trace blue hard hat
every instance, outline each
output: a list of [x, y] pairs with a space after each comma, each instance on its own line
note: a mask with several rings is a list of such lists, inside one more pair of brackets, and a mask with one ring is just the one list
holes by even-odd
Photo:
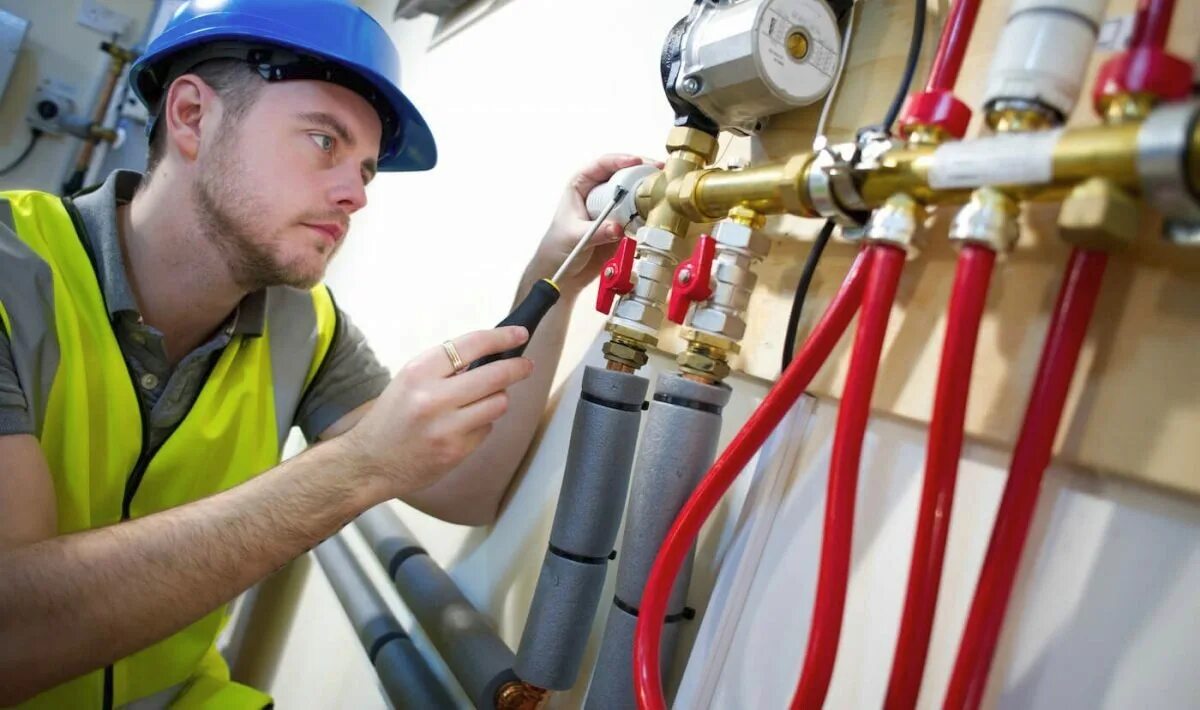
[[380, 171], [418, 171], [433, 168], [438, 158], [434, 138], [424, 119], [399, 88], [399, 56], [387, 33], [370, 15], [347, 0], [192, 0], [183, 4], [130, 69], [130, 82], [135, 93], [153, 115], [172, 80], [204, 59], [234, 58], [247, 60], [266, 80], [315, 79], [341, 84], [363, 96], [379, 113], [384, 129], [378, 161]]

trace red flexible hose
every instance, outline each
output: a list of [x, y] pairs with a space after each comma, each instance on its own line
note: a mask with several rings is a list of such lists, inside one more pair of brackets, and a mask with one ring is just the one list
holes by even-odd
[[1151, 47], [1157, 49], [1164, 49], [1175, 4], [1175, 0], [1140, 0], [1138, 6], [1133, 34], [1131, 40], [1130, 48]]
[[725, 492], [807, 387], [849, 325], [861, 303], [873, 252], [868, 248], [857, 256], [837, 294], [795, 358], [711, 468], [678, 515], [657, 554], [640, 605], [634, 648], [634, 680], [639, 709], [666, 710], [659, 663], [662, 623], [671, 591], [684, 559], [701, 528]]
[[886, 710], [907, 710], [915, 707], [922, 680], [937, 600], [963, 436], [963, 430], [976, 342], [996, 255], [992, 249], [976, 244], [966, 244], [959, 257], [947, 316], [947, 324], [929, 433], [922, 494], [918, 516], [905, 604], [885, 704]]
[[980, 0], [957, 0], [952, 6], [946, 23], [942, 30], [939, 43], [926, 86], [926, 92], [941, 91], [952, 92], [961, 67], [980, 5]]
[[824, 702], [835, 663], [843, 617], [850, 562], [857, 480], [863, 443], [877, 371], [888, 321], [906, 256], [904, 250], [888, 245], [872, 245], [873, 256], [836, 427], [828, 485], [819, 573], [804, 667], [790, 706], [794, 710], [819, 710]]
[[1049, 463], [1053, 445], [1078, 357], [1097, 299], [1108, 257], [1105, 252], [1077, 249], [1072, 252], [1058, 297], [1000, 505], [947, 692], [944, 708], [955, 710], [979, 707], [1036, 504], [1044, 472]]

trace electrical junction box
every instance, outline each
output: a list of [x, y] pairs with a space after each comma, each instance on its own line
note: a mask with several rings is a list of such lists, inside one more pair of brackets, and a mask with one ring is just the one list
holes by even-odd
[[31, 127], [52, 134], [61, 134], [69, 132], [71, 127], [79, 123], [80, 119], [78, 108], [74, 98], [75, 93], [73, 88], [53, 79], [44, 79], [36, 88], [26, 116], [27, 121]]
[[2, 97], [15, 67], [23, 41], [29, 26], [29, 21], [6, 11], [0, 10], [0, 97]]

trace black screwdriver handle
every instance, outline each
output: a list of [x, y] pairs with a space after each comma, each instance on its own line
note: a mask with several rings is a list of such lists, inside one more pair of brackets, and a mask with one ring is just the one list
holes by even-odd
[[[499, 328], [507, 326], [525, 326], [531, 339], [536, 328], [551, 308], [560, 299], [560, 291], [549, 279], [542, 279], [535, 283], [530, 292], [512, 312], [495, 327]], [[472, 362], [468, 368], [470, 370], [495, 361], [521, 356], [525, 350], [529, 340], [516, 348], [482, 357]]]

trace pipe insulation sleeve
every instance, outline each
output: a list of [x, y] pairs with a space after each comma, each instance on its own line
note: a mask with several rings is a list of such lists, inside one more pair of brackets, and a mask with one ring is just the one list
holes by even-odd
[[585, 371], [581, 398], [576, 411], [560, 496], [550, 536], [550, 545], [574, 555], [596, 558], [607, 558], [613, 548], [620, 526], [645, 398], [649, 382], [643, 377], [589, 366]]
[[[687, 379], [677, 374], [660, 375], [639, 446], [626, 516], [626, 525], [619, 552], [616, 595], [631, 608], [638, 608], [657, 551], [678, 512], [714, 459], [721, 426], [720, 412], [731, 396], [729, 386], [704, 384]], [[682, 574], [667, 610], [668, 615], [681, 613], [688, 583]]]
[[547, 551], [538, 579], [529, 615], [521, 640], [514, 670], [523, 681], [536, 686], [553, 690], [568, 690], [575, 685], [606, 578], [607, 565], [577, 562]]
[[605, 581], [608, 562], [620, 525], [648, 381], [640, 376], [590, 367], [584, 373], [581, 399], [577, 405], [560, 495], [550, 537], [550, 548], [546, 553], [518, 651], [515, 669], [522, 680], [542, 688], [565, 691], [575, 684]]
[[512, 669], [515, 659], [513, 653], [500, 638], [484, 615], [474, 608], [447, 573], [418, 546], [395, 512], [384, 504], [364, 512], [357, 520], [358, 527], [390, 574], [402, 599], [477, 708], [492, 708], [499, 687], [518, 678]]
[[[714, 459], [721, 426], [721, 410], [729, 400], [730, 390], [726, 385], [710, 385], [687, 379], [677, 374], [666, 374], [659, 378], [639, 445], [626, 515], [625, 529], [619, 551], [616, 590], [608, 625], [619, 623], [620, 611], [635, 617], [658, 550], [678, 513]], [[634, 707], [635, 699], [631, 682], [633, 629], [627, 634], [606, 627], [605, 638], [591, 683], [593, 688], [604, 689], [606, 708]], [[666, 611], [667, 619], [683, 616], [694, 548], [687, 555], [682, 574], [676, 579]], [[662, 657], [669, 660], [673, 652], [673, 644], [663, 643]], [[605, 676], [613, 669], [620, 670], [620, 678]], [[590, 702], [589, 707], [602, 707]]]
[[340, 535], [336, 535], [314, 549], [314, 553], [357, 634], [364, 649], [375, 668], [388, 699], [395, 708], [411, 708], [450, 707], [455, 703], [449, 693], [433, 673], [410, 638], [390, 612]]
[[[634, 643], [637, 620], [637, 616], [615, 606], [610, 609], [592, 681], [588, 689], [584, 710], [632, 710], [637, 707], [632, 691], [633, 685], [633, 670], [630, 651]], [[669, 668], [678, 640], [683, 618], [676, 618], [663, 626], [660, 654], [660, 665]]]

